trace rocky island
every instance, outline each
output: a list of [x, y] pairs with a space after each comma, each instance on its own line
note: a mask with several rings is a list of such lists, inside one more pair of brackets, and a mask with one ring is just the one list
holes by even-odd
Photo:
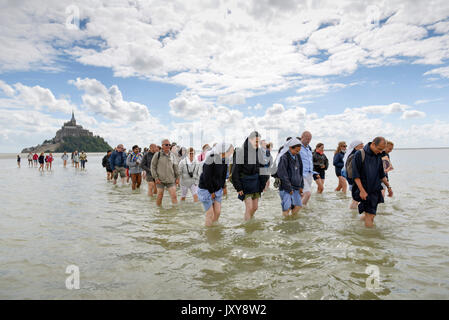
[[106, 141], [99, 136], [94, 136], [93, 133], [79, 125], [77, 125], [73, 111], [72, 113], [72, 117], [70, 121], [64, 123], [60, 130], [57, 131], [55, 137], [49, 140], [45, 140], [42, 144], [32, 147], [23, 149], [21, 153], [37, 152], [35, 153], [46, 152], [65, 152], [63, 151], [71, 152], [75, 150], [89, 152], [104, 152], [110, 149], [112, 149]]

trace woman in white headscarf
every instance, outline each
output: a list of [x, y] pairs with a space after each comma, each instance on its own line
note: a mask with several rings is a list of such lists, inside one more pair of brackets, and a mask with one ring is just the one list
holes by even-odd
[[283, 214], [284, 218], [289, 216], [290, 210], [292, 215], [296, 215], [302, 206], [301, 194], [304, 187], [303, 170], [303, 164], [299, 155], [301, 148], [301, 143], [299, 139], [293, 138], [286, 143], [279, 154], [276, 160], [277, 168], [276, 174], [280, 181], [279, 192]]
[[[363, 142], [359, 140], [354, 140], [349, 146], [349, 148], [345, 154], [344, 159], [343, 157], [344, 166], [342, 170], [342, 175], [347, 179], [349, 186], [349, 190], [352, 190], [353, 181], [354, 180], [347, 177], [346, 168], [346, 164], [350, 156], [354, 157], [353, 156], [356, 152], [364, 147]], [[350, 206], [350, 209], [356, 209], [358, 206], [358, 202], [354, 200], [352, 200], [352, 202]]]
[[221, 204], [223, 193], [223, 189], [226, 179], [228, 167], [228, 159], [233, 153], [234, 149], [232, 145], [223, 142], [215, 145], [213, 149], [207, 152], [204, 163], [203, 165], [198, 187], [198, 199], [201, 201], [206, 212], [206, 218], [205, 225], [208, 227], [218, 220], [221, 212]]

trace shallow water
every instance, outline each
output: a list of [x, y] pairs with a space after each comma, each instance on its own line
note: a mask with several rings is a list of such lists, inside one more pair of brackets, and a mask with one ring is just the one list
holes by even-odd
[[[204, 227], [204, 215], [201, 205], [192, 203], [192, 199], [176, 207], [172, 207], [167, 193], [161, 209], [156, 208], [155, 201], [146, 196], [146, 186], [138, 193], [132, 192], [129, 186], [114, 186], [106, 181], [100, 155], [90, 155], [85, 173], [70, 167], [64, 169], [58, 155], [53, 172], [39, 173], [36, 168], [29, 168], [24, 160], [21, 169], [16, 168], [15, 159], [0, 159], [0, 193], [3, 199], [0, 214], [0, 298], [7, 299], [416, 299], [449, 299], [449, 220], [448, 216], [449, 172], [447, 165], [449, 150], [401, 150], [392, 152], [392, 160], [396, 170], [389, 175], [396, 196], [379, 207], [375, 229], [366, 229], [355, 211], [349, 210], [350, 196], [334, 192], [337, 182], [332, 166], [327, 172], [325, 193], [321, 195], [314, 193], [308, 207], [300, 212], [298, 218], [282, 219], [279, 196], [274, 189], [264, 195], [255, 219], [247, 223], [243, 222], [244, 207], [231, 188], [228, 198], [224, 200], [220, 224], [208, 229]], [[80, 270], [80, 290], [68, 290], [65, 285], [67, 265], [77, 265]], [[365, 269], [371, 265], [379, 267], [379, 288], [370, 290], [366, 284], [368, 276]], [[331, 161], [333, 153], [326, 153]]]

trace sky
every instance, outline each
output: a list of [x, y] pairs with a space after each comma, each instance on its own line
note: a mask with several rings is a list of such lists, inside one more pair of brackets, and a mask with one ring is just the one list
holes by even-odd
[[254, 129], [277, 147], [289, 136], [300, 136], [305, 129], [313, 133], [312, 146], [320, 142], [328, 149], [335, 148], [339, 141], [350, 142], [357, 139], [368, 142], [378, 135], [394, 142], [396, 147], [449, 147], [449, 1], [420, 1], [416, 0], [362, 1], [358, 0], [322, 1], [265, 0], [243, 1], [224, 0], [154, 1], [123, 0], [51, 1], [0, 0], [0, 152], [14, 153], [52, 138], [74, 111], [77, 122], [114, 146], [118, 144], [147, 146], [167, 138], [184, 146], [199, 148], [204, 144], [225, 141], [239, 146]]

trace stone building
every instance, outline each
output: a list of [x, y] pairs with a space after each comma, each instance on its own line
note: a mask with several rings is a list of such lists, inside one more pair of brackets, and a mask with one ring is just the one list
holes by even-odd
[[64, 124], [61, 129], [56, 132], [56, 135], [54, 139], [54, 142], [60, 142], [66, 137], [74, 137], [89, 136], [93, 136], [93, 133], [85, 129], [80, 125], [77, 125], [76, 122], [73, 111], [72, 112], [72, 117], [70, 121], [64, 123]]

